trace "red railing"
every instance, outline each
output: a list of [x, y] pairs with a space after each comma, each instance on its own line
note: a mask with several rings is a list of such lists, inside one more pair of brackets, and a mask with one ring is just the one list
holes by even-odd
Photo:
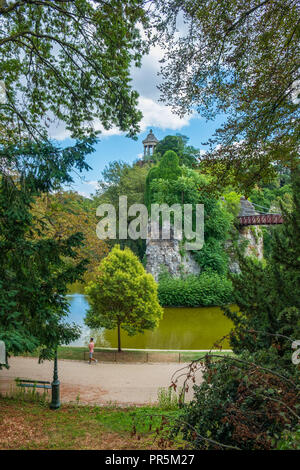
[[283, 219], [281, 215], [279, 214], [256, 214], [258, 215], [240, 216], [239, 219], [240, 225], [246, 226], [249, 225], [270, 225], [281, 224], [283, 223]]

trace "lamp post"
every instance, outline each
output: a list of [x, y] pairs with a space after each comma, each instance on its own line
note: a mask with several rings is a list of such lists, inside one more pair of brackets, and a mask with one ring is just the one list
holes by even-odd
[[52, 400], [50, 404], [50, 408], [52, 409], [56, 409], [60, 408], [61, 403], [60, 402], [60, 383], [58, 379], [57, 358], [57, 348], [55, 352], [54, 363], [54, 367], [53, 380], [51, 384], [52, 390]]

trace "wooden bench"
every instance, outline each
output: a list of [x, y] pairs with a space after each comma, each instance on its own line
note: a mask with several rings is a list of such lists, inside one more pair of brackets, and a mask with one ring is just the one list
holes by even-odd
[[42, 381], [25, 379], [21, 379], [17, 378], [19, 379], [15, 379], [17, 386], [22, 387], [42, 388], [43, 389], [51, 389], [51, 383], [47, 381]]

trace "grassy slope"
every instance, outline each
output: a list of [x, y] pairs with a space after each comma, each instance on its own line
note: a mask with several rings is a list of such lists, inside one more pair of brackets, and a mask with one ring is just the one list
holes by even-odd
[[[133, 407], [127, 408], [72, 405], [64, 405], [57, 411], [50, 410], [47, 403], [29, 402], [12, 398], [1, 397], [0, 402], [0, 449], [120, 449], [157, 449], [161, 448], [159, 441], [179, 413], [178, 409], [165, 410], [158, 407]], [[176, 442], [165, 442], [167, 449], [184, 448], [184, 443], [177, 438]], [[161, 426], [163, 415], [168, 421], [163, 430], [158, 436], [155, 430]]]

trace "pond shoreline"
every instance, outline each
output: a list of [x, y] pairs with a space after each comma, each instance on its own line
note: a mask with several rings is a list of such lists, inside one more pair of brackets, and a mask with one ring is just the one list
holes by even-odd
[[[146, 330], [142, 333], [132, 336], [121, 328], [121, 341], [122, 349], [146, 350], [181, 351], [196, 351], [209, 350], [216, 347], [217, 342], [228, 335], [233, 325], [230, 319], [227, 318], [219, 306], [213, 307], [178, 307], [164, 307], [164, 315], [157, 328], [153, 330]], [[89, 307], [88, 297], [79, 293], [69, 294], [69, 314], [66, 319], [69, 323], [73, 322], [80, 326], [81, 330], [81, 336], [68, 346], [75, 347], [86, 347], [90, 337], [93, 337], [97, 348], [105, 349], [112, 348], [112, 350], [117, 347], [117, 331], [103, 328], [91, 329], [84, 324], [84, 318]], [[223, 342], [223, 349], [229, 349], [230, 347], [228, 339]], [[232, 306], [233, 310], [237, 307]]]
[[[119, 362], [123, 363], [140, 362], [146, 363], [173, 362], [183, 363], [181, 362], [190, 362], [197, 359], [202, 355], [208, 353], [225, 356], [233, 354], [232, 350], [227, 349], [225, 350], [177, 350], [131, 349], [125, 348], [120, 352], [115, 348], [95, 348], [94, 353], [94, 357], [100, 361], [98, 362]], [[79, 346], [59, 346], [58, 351], [58, 358], [61, 360], [67, 360], [88, 361], [88, 348]], [[38, 357], [38, 350], [36, 352], [21, 356], [26, 357]]]

